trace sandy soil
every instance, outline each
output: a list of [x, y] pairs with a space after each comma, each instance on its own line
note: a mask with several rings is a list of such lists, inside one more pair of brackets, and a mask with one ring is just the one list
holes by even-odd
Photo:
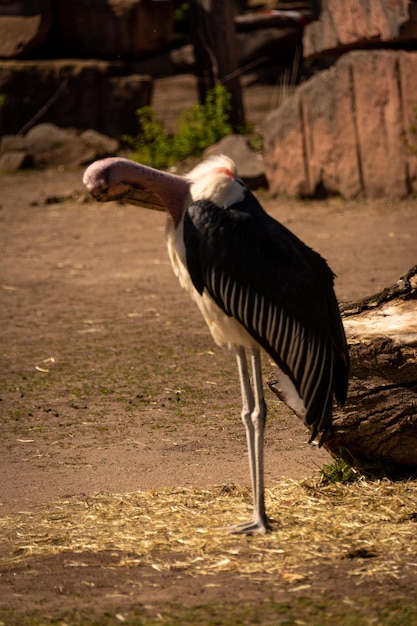
[[[2, 335], [3, 387], [1, 406], [8, 441], [2, 456], [3, 482], [1, 492], [2, 512], [22, 510], [64, 495], [83, 492], [144, 489], [176, 484], [193, 485], [248, 481], [244, 436], [239, 417], [239, 391], [233, 356], [215, 346], [198, 311], [172, 275], [164, 244], [164, 215], [129, 206], [84, 203], [80, 172], [47, 172], [2, 176]], [[336, 290], [340, 300], [360, 298], [390, 284], [415, 263], [415, 241], [412, 233], [417, 231], [417, 201], [390, 202], [386, 201], [347, 203], [339, 199], [307, 203], [260, 198], [268, 211], [326, 257], [337, 275]], [[300, 478], [318, 469], [328, 454], [307, 445], [304, 427], [271, 397], [266, 456], [268, 481], [281, 476]], [[181, 417], [172, 422], [173, 407], [181, 406]], [[187, 419], [187, 406], [193, 415], [191, 424]], [[103, 433], [104, 443], [96, 442], [99, 432]], [[265, 372], [272, 368], [265, 357]], [[219, 429], [225, 431], [219, 446]]]

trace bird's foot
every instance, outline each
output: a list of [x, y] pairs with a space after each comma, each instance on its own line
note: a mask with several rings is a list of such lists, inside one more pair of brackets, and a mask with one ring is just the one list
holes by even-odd
[[272, 530], [272, 528], [267, 519], [253, 519], [247, 522], [233, 524], [227, 527], [228, 532], [232, 534], [266, 534]]

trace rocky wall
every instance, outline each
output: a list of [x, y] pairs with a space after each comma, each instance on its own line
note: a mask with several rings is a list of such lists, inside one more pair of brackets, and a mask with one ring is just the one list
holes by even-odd
[[410, 146], [417, 145], [417, 137], [410, 132], [410, 126], [417, 122], [412, 109], [417, 106], [417, 52], [385, 50], [351, 52], [345, 55], [330, 69], [320, 72], [297, 88], [294, 94], [268, 116], [265, 123], [264, 156], [267, 180], [273, 194], [309, 196], [339, 194], [345, 198], [372, 197], [384, 196], [398, 198], [417, 191], [417, 156], [410, 151]]
[[0, 136], [19, 133], [39, 122], [50, 122], [62, 127], [92, 128], [106, 135], [119, 138], [122, 134], [137, 135], [139, 127], [135, 110], [150, 103], [152, 91], [152, 79], [148, 76], [130, 73], [122, 64], [101, 61], [59, 60], [57, 61], [9, 61], [0, 63], [0, 93], [3, 97], [0, 106]]

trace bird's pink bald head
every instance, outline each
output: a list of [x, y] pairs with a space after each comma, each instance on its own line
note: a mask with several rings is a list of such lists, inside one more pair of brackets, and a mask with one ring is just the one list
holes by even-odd
[[97, 200], [106, 201], [122, 199], [157, 210], [167, 210], [177, 225], [180, 221], [190, 190], [190, 181], [186, 178], [152, 168], [126, 159], [114, 157], [97, 161], [88, 167], [84, 174], [83, 181], [87, 189]]

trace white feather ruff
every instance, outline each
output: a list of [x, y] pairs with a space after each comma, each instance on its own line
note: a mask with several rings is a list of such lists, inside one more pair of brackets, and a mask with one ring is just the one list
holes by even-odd
[[[230, 206], [237, 202], [243, 200], [245, 191], [243, 186], [234, 180], [238, 176], [235, 163], [228, 157], [224, 155], [216, 155], [204, 161], [195, 167], [186, 177], [191, 183], [190, 193], [193, 201], [202, 200], [209, 200], [218, 206], [225, 208]], [[226, 174], [226, 169], [230, 174]]]

